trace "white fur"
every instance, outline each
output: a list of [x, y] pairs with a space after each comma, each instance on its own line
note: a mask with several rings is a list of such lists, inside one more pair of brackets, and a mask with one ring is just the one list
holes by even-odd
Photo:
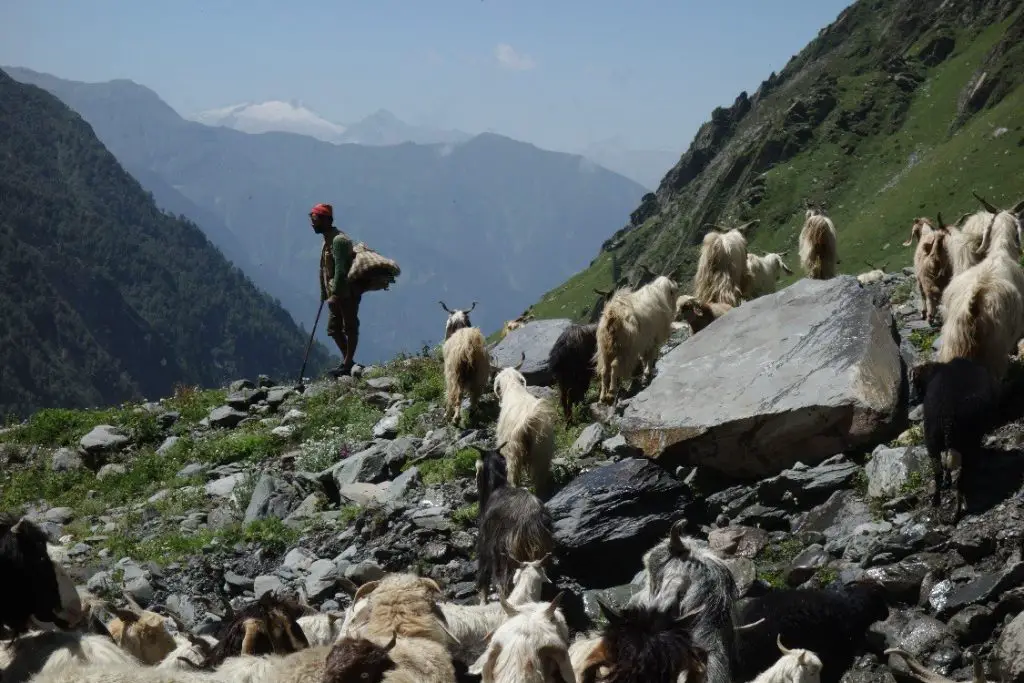
[[777, 283], [783, 273], [792, 274], [791, 270], [783, 261], [784, 253], [768, 253], [763, 256], [748, 253], [746, 257], [746, 271], [742, 286], [743, 299], [750, 299], [776, 292]]
[[311, 646], [318, 645], [330, 645], [342, 637], [342, 631], [344, 620], [344, 615], [332, 611], [332, 613], [322, 613], [300, 617], [296, 620]]
[[808, 278], [817, 279], [829, 279], [835, 276], [838, 262], [837, 253], [837, 233], [833, 222], [830, 218], [819, 212], [812, 209], [808, 209], [805, 216], [805, 222], [802, 228], [799, 239], [799, 253], [801, 264]]
[[740, 304], [747, 266], [747, 242], [740, 229], [733, 229], [726, 232], [710, 231], [704, 236], [694, 280], [694, 295], [700, 300], [709, 303], [725, 303], [735, 307]]
[[40, 631], [24, 635], [16, 641], [3, 646], [4, 658], [7, 662], [2, 674], [2, 679], [5, 683], [29, 680], [33, 672], [38, 672], [31, 678], [45, 677], [69, 667], [88, 664], [101, 665], [121, 665], [141, 669], [142, 663], [106, 636], [66, 631]]
[[443, 350], [446, 401], [445, 408], [445, 418], [454, 422], [459, 420], [462, 395], [467, 394], [470, 399], [470, 412], [474, 411], [483, 393], [486, 389], [490, 372], [490, 368], [485, 339], [479, 328], [473, 327], [465, 327], [455, 331], [444, 341]]
[[784, 654], [769, 668], [757, 676], [751, 683], [820, 683], [820, 675], [822, 664], [819, 657], [812, 651], [803, 649], [793, 649]]
[[470, 674], [481, 675], [483, 683], [556, 683], [558, 673], [566, 683], [576, 683], [568, 652], [569, 631], [563, 615], [559, 609], [550, 610], [551, 603], [527, 603], [517, 608], [517, 613], [502, 624], [494, 633], [485, 651], [469, 669]]
[[857, 277], [858, 282], [862, 285], [867, 285], [882, 281], [885, 276], [885, 272], [879, 268], [859, 274]]
[[[156, 668], [175, 670], [192, 670], [187, 663], [181, 661], [182, 657], [196, 665], [203, 665], [205, 658], [203, 651], [182, 635], [175, 635], [174, 640], [177, 647], [171, 652], [158, 664]], [[212, 647], [216, 647], [217, 639], [208, 635], [198, 636]]]
[[497, 444], [505, 444], [502, 452], [507, 462], [509, 484], [513, 486], [524, 486], [527, 472], [532, 476], [533, 483], [539, 495], [543, 495], [549, 485], [551, 461], [554, 453], [554, 432], [555, 410], [550, 401], [539, 399], [527, 391], [526, 380], [516, 368], [509, 367], [501, 370], [494, 379], [494, 392], [500, 400], [500, 409], [496, 430]]

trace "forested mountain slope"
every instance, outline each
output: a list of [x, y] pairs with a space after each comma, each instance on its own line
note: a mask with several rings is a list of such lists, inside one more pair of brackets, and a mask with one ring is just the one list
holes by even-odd
[[761, 219], [750, 235], [750, 249], [756, 252], [789, 250], [794, 267], [804, 200], [825, 204], [837, 227], [842, 272], [858, 273], [873, 265], [891, 270], [911, 263], [911, 251], [901, 247], [914, 217], [942, 212], [949, 220], [978, 207], [972, 189], [996, 204], [1011, 205], [1024, 194], [1024, 5], [1015, 0], [861, 0], [850, 6], [777, 74], [771, 74], [751, 97], [742, 92], [730, 107], [715, 109], [677, 165], [668, 171], [657, 192], [646, 195], [627, 225], [609, 238], [591, 266], [543, 297], [534, 309], [537, 316], [580, 316], [593, 305], [593, 287], [606, 287], [641, 264], [676, 277], [689, 288], [702, 238], [712, 224], [731, 224]]
[[[176, 383], [218, 384], [232, 378], [263, 373], [288, 377], [299, 369], [306, 339], [287, 312], [231, 265], [194, 224], [160, 212], [147, 192], [126, 172], [96, 138], [88, 124], [48, 92], [19, 83], [0, 70], [0, 321], [0, 415], [24, 415], [43, 407], [82, 407], [171, 394]], [[314, 349], [313, 368], [323, 367], [328, 360], [325, 349]]]

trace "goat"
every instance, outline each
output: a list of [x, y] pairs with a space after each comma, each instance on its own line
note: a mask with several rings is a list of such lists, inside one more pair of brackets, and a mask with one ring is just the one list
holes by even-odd
[[459, 644], [458, 640], [448, 629], [446, 619], [438, 603], [443, 594], [439, 585], [432, 579], [411, 574], [398, 573], [387, 575], [382, 579], [368, 582], [360, 587], [352, 601], [356, 603], [365, 596], [367, 600], [366, 607], [356, 612], [350, 624], [349, 635], [359, 635], [372, 639], [385, 639], [396, 633], [400, 636], [430, 640], [447, 647], [450, 643]]
[[875, 269], [859, 274], [856, 279], [860, 285], [864, 286], [882, 281], [885, 276], [885, 272], [880, 269]]
[[297, 622], [305, 635], [310, 645], [329, 645], [334, 643], [343, 635], [342, 628], [345, 614], [335, 611], [309, 615], [298, 618]]
[[944, 291], [953, 276], [953, 263], [948, 249], [949, 231], [943, 224], [941, 214], [938, 214], [938, 228], [930, 229], [920, 237], [914, 255], [914, 270], [923, 305], [922, 318], [930, 322], [934, 321]]
[[784, 263], [783, 258], [789, 252], [785, 251], [780, 253], [766, 253], [763, 257], [748, 253], [746, 257], [746, 268], [741, 290], [742, 297], [747, 300], [775, 292], [778, 281], [783, 273], [793, 274], [792, 270]]
[[808, 208], [805, 214], [805, 221], [799, 237], [799, 253], [801, 264], [808, 278], [815, 279], [830, 279], [836, 275], [836, 267], [839, 262], [837, 256], [837, 234], [833, 221], [818, 208]]
[[984, 364], [997, 381], [1003, 379], [1009, 363], [1009, 355], [1016, 350], [1018, 342], [1024, 334], [1024, 269], [1019, 266], [1021, 222], [1012, 212], [1001, 212], [993, 215], [983, 234], [979, 249], [986, 256], [976, 265], [954, 276], [943, 294], [942, 301], [946, 313], [941, 335], [942, 341], [937, 360], [945, 362], [957, 357], [971, 358]]
[[662, 610], [643, 607], [627, 607], [618, 613], [598, 598], [598, 605], [607, 622], [595, 646], [589, 648], [586, 658], [577, 662], [574, 655], [578, 641], [570, 651], [574, 670], [580, 683], [676, 683], [680, 681], [703, 681], [707, 667], [707, 652], [695, 642], [692, 631], [701, 607], [680, 616], [672, 609]]
[[120, 647], [108, 636], [86, 633], [62, 631], [38, 631], [20, 637], [6, 644], [6, 657], [8, 661], [0, 676], [5, 683], [23, 683], [36, 677], [44, 677], [72, 665], [90, 664], [103, 665], [121, 664], [135, 668], [142, 668], [138, 659]]
[[614, 400], [620, 379], [632, 379], [639, 361], [644, 366], [644, 380], [649, 382], [660, 349], [671, 334], [678, 288], [675, 282], [664, 276], [660, 276], [637, 291], [619, 289], [607, 304], [598, 325], [596, 363], [601, 385], [600, 400], [608, 404]]
[[937, 229], [935, 224], [929, 217], [919, 217], [914, 220], [911, 229], [911, 234], [907, 241], [903, 242], [902, 247], [912, 246], [915, 239], [919, 240]]
[[991, 415], [998, 405], [999, 387], [984, 366], [969, 359], [955, 358], [945, 363], [930, 362], [913, 367], [910, 375], [915, 391], [923, 400], [925, 442], [932, 465], [934, 479], [933, 508], [941, 505], [941, 490], [954, 479], [956, 498], [954, 521], [958, 520], [963, 508], [962, 465], [980, 456], [983, 436], [991, 422]]
[[477, 541], [478, 572], [477, 587], [481, 604], [485, 604], [487, 593], [492, 583], [496, 583], [500, 593], [505, 594], [513, 584], [518, 561], [534, 561], [545, 557], [554, 549], [554, 530], [550, 513], [539, 498], [525, 489], [509, 485], [506, 461], [499, 450], [478, 450], [479, 455], [476, 464], [476, 479], [479, 496], [479, 531]]
[[752, 222], [722, 233], [713, 229], [704, 235], [696, 272], [694, 278], [694, 296], [700, 300], [710, 303], [724, 303], [734, 306], [740, 305], [747, 267], [747, 243], [743, 232]]
[[347, 637], [335, 644], [327, 658], [323, 683], [434, 683], [455, 683], [455, 671], [444, 647], [432, 641], [419, 638], [398, 638], [394, 634], [391, 640], [384, 646], [368, 639]]
[[596, 371], [595, 356], [597, 349], [597, 323], [590, 324], [572, 324], [563, 330], [549, 352], [548, 365], [555, 382], [559, 387], [561, 407], [566, 421], [571, 420], [573, 405], [582, 403]]
[[156, 668], [176, 670], [185, 669], [205, 669], [217, 642], [212, 636], [197, 636], [182, 630], [180, 635], [174, 637], [176, 648], [172, 651], [158, 664]]
[[[977, 265], [987, 254], [985, 236], [996, 216], [1004, 212], [993, 205], [975, 192], [971, 192], [982, 206], [984, 210], [969, 214], [965, 214], [958, 223], [964, 223], [960, 230], [951, 232], [950, 249], [953, 265], [953, 273], [954, 277]], [[1024, 207], [1024, 200], [1007, 212], [1016, 218], [1020, 218], [1019, 214]], [[1022, 241], [1018, 230], [1018, 244]]]
[[526, 324], [534, 319], [534, 315], [526, 311], [516, 318], [505, 322], [500, 335], [502, 339], [510, 332], [521, 328]]
[[733, 308], [729, 305], [720, 303], [708, 304], [701, 302], [691, 295], [681, 295], [676, 302], [676, 319], [683, 319], [690, 326], [692, 334], [696, 334]]
[[[889, 648], [884, 651], [885, 656], [898, 655], [904, 659], [914, 678], [924, 683], [958, 683], [951, 679], [937, 674], [931, 671], [909, 653], [899, 648]], [[983, 662], [981, 656], [975, 655], [972, 668], [972, 678], [970, 683], [988, 683], [985, 675]]]
[[639, 590], [630, 598], [627, 607], [639, 607], [685, 615], [699, 607], [704, 607], [693, 625], [694, 642], [707, 653], [707, 683], [731, 683], [735, 657], [733, 617], [734, 607], [738, 594], [736, 583], [727, 565], [703, 542], [683, 534], [687, 520], [681, 520], [673, 524], [668, 537], [646, 552], [643, 557], [643, 571]]
[[555, 683], [560, 680], [565, 683], [577, 683], [568, 654], [569, 631], [564, 617], [558, 607], [565, 592], [561, 592], [549, 603], [528, 603], [519, 607], [512, 607], [503, 598], [500, 603], [510, 618], [493, 632], [486, 649], [468, 670], [470, 674], [482, 676], [482, 683]]
[[864, 581], [847, 585], [842, 590], [810, 589], [776, 589], [746, 603], [739, 612], [743, 622], [764, 620], [759, 626], [738, 631], [736, 646], [736, 680], [750, 680], [772, 665], [777, 658], [777, 643], [780, 639], [790, 645], [814, 652], [822, 663], [822, 682], [837, 683], [862, 648], [867, 630], [872, 623], [886, 619], [889, 612], [883, 588], [877, 583]]
[[454, 423], [459, 422], [461, 401], [463, 394], [468, 394], [470, 401], [470, 415], [474, 414], [480, 398], [486, 390], [490, 374], [490, 366], [484, 336], [478, 327], [464, 327], [454, 331], [443, 343], [444, 372], [446, 404], [444, 418]]
[[776, 640], [777, 645], [782, 655], [771, 667], [757, 676], [751, 683], [820, 683], [820, 677], [822, 666], [822, 662], [814, 652], [804, 649], [795, 649], [791, 650], [783, 646], [780, 635]]
[[115, 617], [106, 627], [109, 634], [118, 645], [145, 664], [154, 665], [163, 661], [166, 656], [177, 648], [177, 644], [166, 628], [164, 617], [152, 611], [142, 609], [129, 594], [124, 595], [130, 608], [113, 610]]
[[493, 389], [500, 402], [500, 409], [495, 432], [498, 442], [505, 445], [505, 452], [508, 463], [508, 477], [512, 486], [523, 486], [528, 471], [538, 495], [543, 499], [550, 493], [550, 468], [555, 449], [554, 438], [555, 409], [548, 400], [537, 398], [528, 391], [525, 378], [519, 371], [525, 359], [525, 352], [518, 366], [501, 369], [495, 377]]
[[271, 592], [266, 592], [256, 601], [237, 613], [232, 612], [227, 622], [220, 630], [217, 644], [207, 662], [210, 667], [220, 666], [229, 656], [238, 655], [286, 654], [308, 648], [309, 642], [297, 621], [304, 609], [296, 603], [278, 598]]
[[17, 520], [10, 516], [0, 514], [0, 582], [9, 588], [0, 604], [0, 624], [17, 636], [27, 632], [32, 621], [52, 623], [61, 628], [70, 628], [80, 622], [83, 613], [81, 603], [73, 583], [61, 566], [49, 556], [46, 533], [31, 521], [23, 517]]
[[469, 315], [475, 308], [478, 302], [474, 301], [469, 309], [460, 309], [450, 310], [443, 301], [439, 301], [440, 305], [448, 315], [445, 330], [445, 341], [458, 329], [467, 328], [472, 326]]

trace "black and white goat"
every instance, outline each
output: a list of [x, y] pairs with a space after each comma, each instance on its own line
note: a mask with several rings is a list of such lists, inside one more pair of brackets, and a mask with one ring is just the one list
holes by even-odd
[[448, 315], [445, 330], [445, 341], [457, 330], [465, 328], [472, 327], [469, 315], [475, 308], [478, 302], [474, 301], [469, 309], [460, 309], [450, 310], [443, 301], [439, 301], [440, 305]]

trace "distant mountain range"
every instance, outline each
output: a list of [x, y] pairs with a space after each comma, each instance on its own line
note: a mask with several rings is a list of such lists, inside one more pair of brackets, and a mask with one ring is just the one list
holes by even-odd
[[125, 79], [93, 84], [73, 82], [15, 67], [11, 76], [51, 91], [90, 122], [100, 139], [165, 208], [188, 215], [260, 286], [280, 300], [296, 319], [311, 327], [318, 304], [317, 265], [321, 243], [308, 226], [308, 209], [317, 202], [333, 203], [339, 227], [400, 263], [403, 273], [391, 291], [370, 293], [363, 299], [359, 362], [379, 361], [439, 340], [445, 318], [437, 299], [457, 307], [480, 301], [472, 321], [489, 332], [520, 313], [542, 293], [586, 266], [606, 237], [625, 221], [646, 190], [641, 185], [576, 155], [548, 151], [494, 134], [482, 134], [460, 143], [377, 146], [327, 143], [305, 135], [276, 132], [255, 135], [185, 120], [150, 90]]

